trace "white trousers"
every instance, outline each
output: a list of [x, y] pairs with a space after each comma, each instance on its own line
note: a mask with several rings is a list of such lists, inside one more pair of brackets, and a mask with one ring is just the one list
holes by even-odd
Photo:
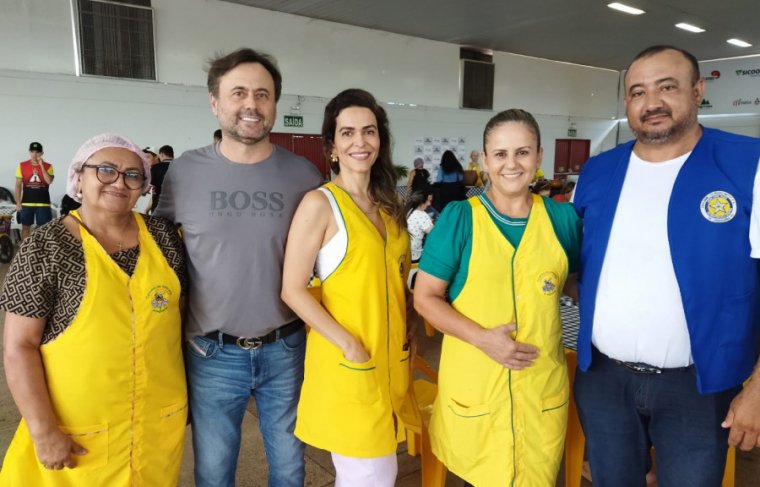
[[342, 456], [336, 453], [331, 453], [332, 458], [336, 471], [336, 480], [335, 487], [394, 487], [398, 469], [397, 462], [397, 455], [394, 453], [381, 457], [369, 458], [358, 458]]

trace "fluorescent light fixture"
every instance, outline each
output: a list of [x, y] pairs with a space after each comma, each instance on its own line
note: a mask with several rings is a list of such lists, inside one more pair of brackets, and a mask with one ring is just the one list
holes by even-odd
[[739, 39], [732, 38], [727, 40], [728, 43], [739, 47], [750, 47], [753, 45]]
[[631, 7], [627, 5], [618, 2], [614, 2], [607, 5], [610, 8], [626, 13], [634, 15], [640, 15], [645, 13], [645, 11], [637, 8]]
[[705, 32], [705, 29], [686, 23], [681, 23], [675, 24], [675, 27], [691, 32], [696, 33], [700, 33]]

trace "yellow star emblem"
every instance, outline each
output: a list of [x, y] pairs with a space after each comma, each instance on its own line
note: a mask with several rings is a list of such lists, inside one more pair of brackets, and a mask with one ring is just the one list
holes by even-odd
[[717, 197], [711, 200], [708, 205], [709, 207], [709, 212], [713, 215], [719, 217], [725, 216], [728, 212], [730, 208], [728, 201], [724, 198]]

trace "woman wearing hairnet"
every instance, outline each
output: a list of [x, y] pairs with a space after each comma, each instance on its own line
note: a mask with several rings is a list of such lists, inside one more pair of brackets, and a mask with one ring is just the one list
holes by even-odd
[[187, 401], [181, 343], [180, 300], [184, 275], [184, 251], [175, 227], [169, 221], [132, 212], [135, 202], [149, 188], [150, 168], [141, 149], [128, 139], [114, 134], [102, 134], [85, 142], [74, 157], [68, 173], [67, 194], [82, 204], [80, 209], [47, 224], [23, 242], [11, 266], [0, 297], [0, 307], [6, 311], [4, 335], [4, 361], [8, 384], [23, 418], [7, 452], [0, 477], [2, 486], [34, 486], [39, 487], [177, 485], [187, 416]]

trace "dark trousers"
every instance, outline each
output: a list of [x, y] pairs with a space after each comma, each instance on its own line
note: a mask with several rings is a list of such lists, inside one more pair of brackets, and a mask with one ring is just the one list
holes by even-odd
[[594, 487], [645, 487], [650, 446], [655, 448], [658, 487], [720, 487], [725, 467], [728, 431], [719, 426], [726, 416], [731, 400], [739, 393], [740, 387], [714, 394], [701, 395], [697, 392], [695, 368], [666, 369], [660, 374], [637, 373], [603, 355], [595, 349], [591, 367], [587, 372], [577, 371], [574, 384], [574, 393], [580, 419], [586, 438], [587, 455], [590, 464]]

